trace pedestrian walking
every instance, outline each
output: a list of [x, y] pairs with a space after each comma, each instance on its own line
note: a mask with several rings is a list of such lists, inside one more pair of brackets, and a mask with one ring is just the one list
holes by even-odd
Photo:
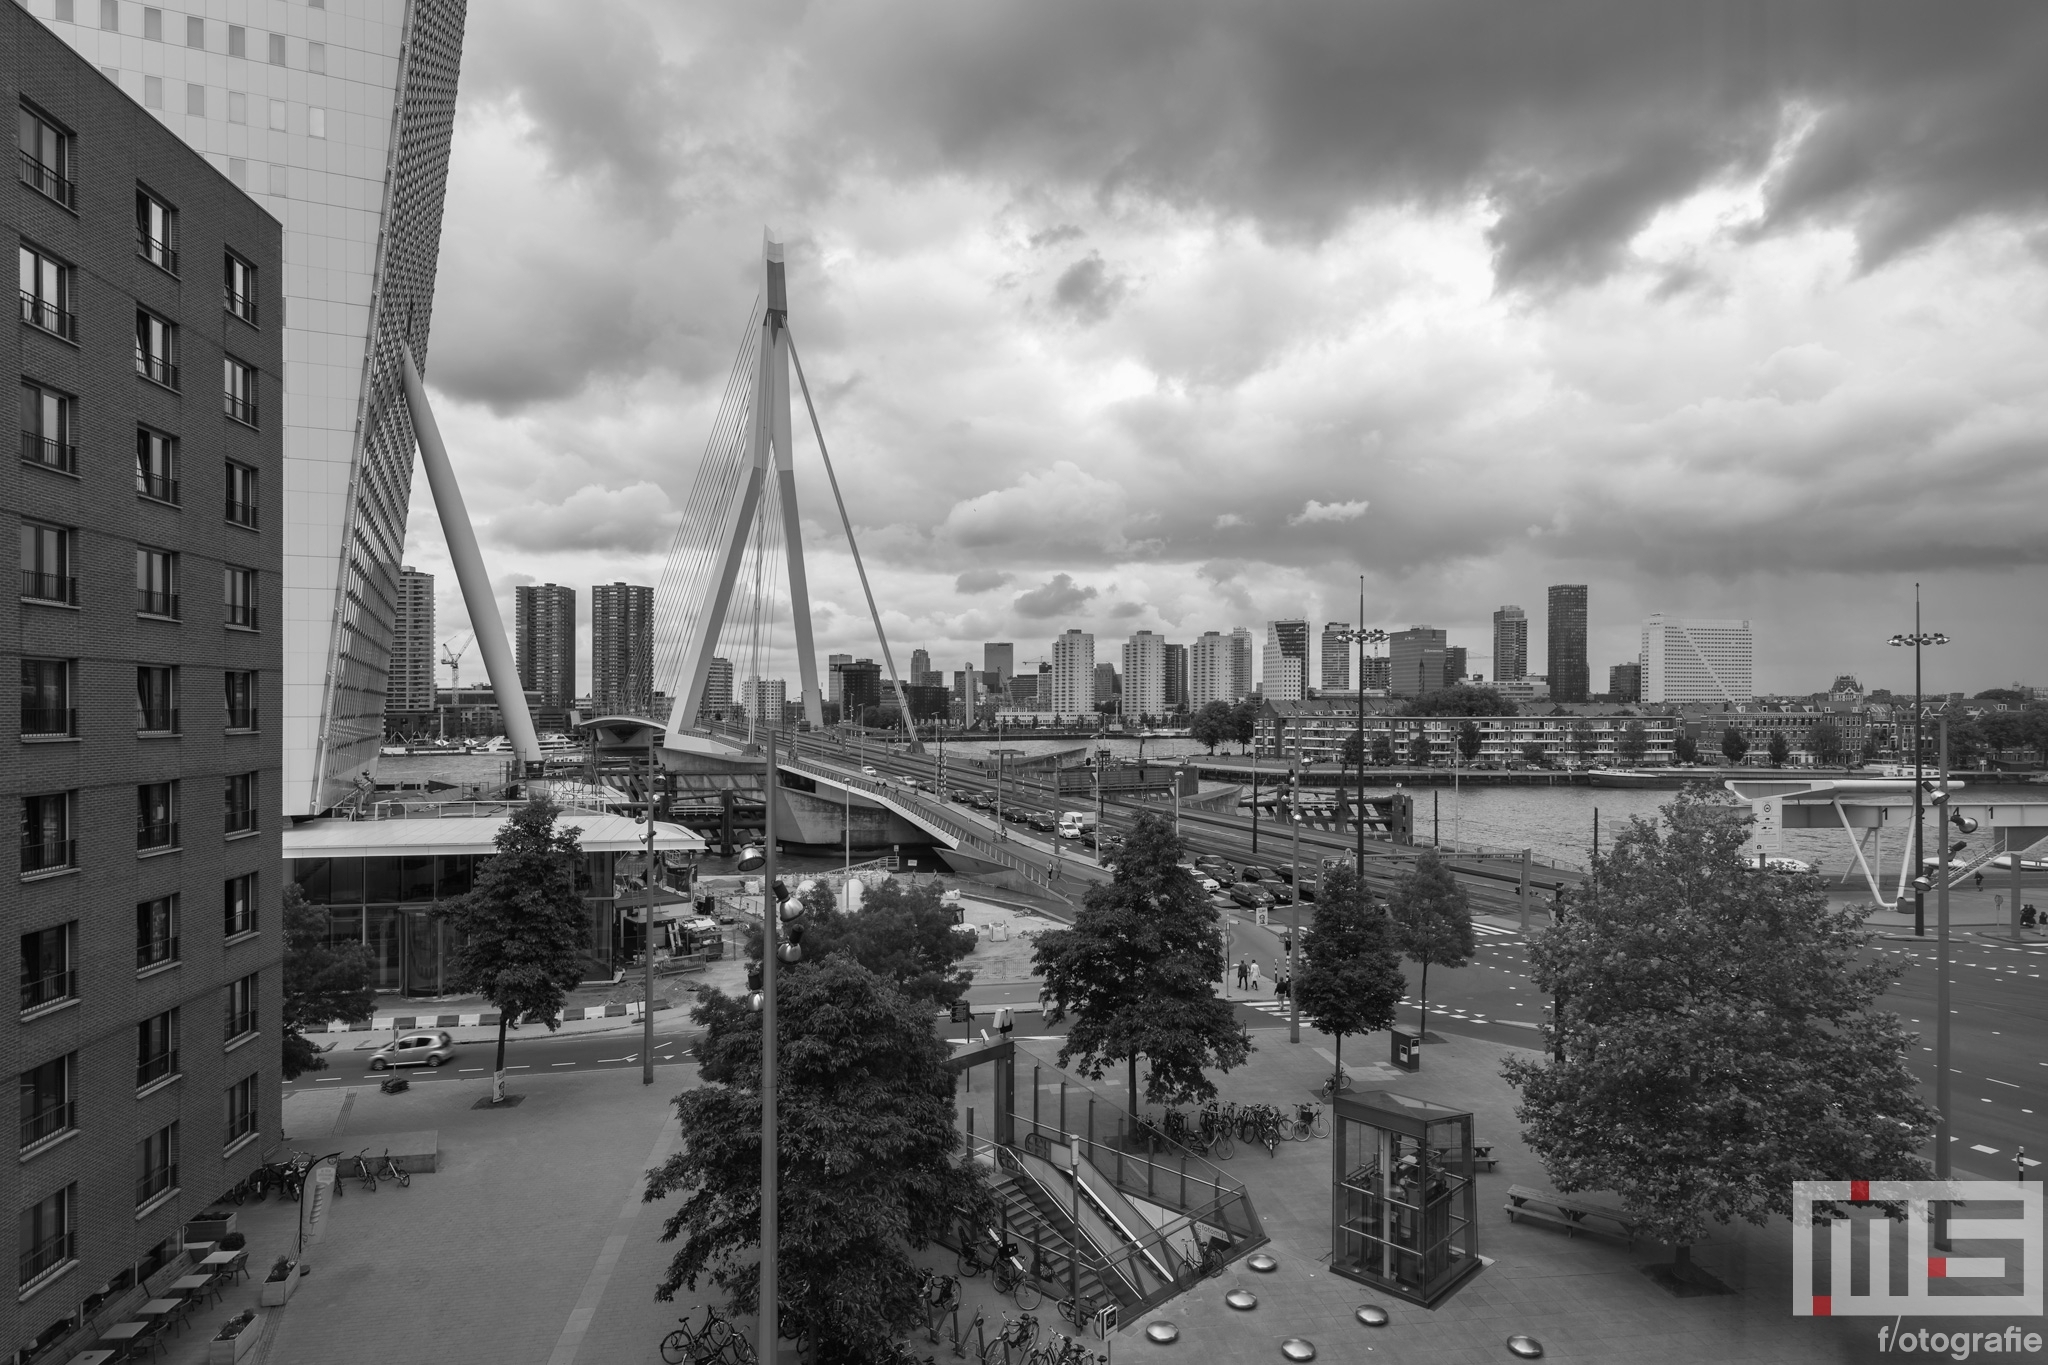
[[1248, 989], [1249, 966], [1246, 959], [1241, 957], [1236, 967], [1237, 982], [1240, 990]]
[[1983, 883], [1983, 872], [1980, 870], [1974, 874], [1974, 890], [1981, 891]]
[[1249, 978], [1249, 989], [1256, 991], [1260, 986], [1260, 971], [1258, 962], [1254, 959], [1250, 961]]

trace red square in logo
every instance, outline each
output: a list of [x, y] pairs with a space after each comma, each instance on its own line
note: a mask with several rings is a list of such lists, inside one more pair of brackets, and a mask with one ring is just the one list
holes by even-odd
[[1812, 1315], [1818, 1317], [1831, 1316], [1831, 1296], [1814, 1296]]
[[1946, 1278], [1946, 1257], [1930, 1257], [1928, 1263], [1928, 1278], [1933, 1279]]
[[1855, 1202], [1867, 1202], [1869, 1198], [1869, 1181], [1851, 1181], [1850, 1201]]

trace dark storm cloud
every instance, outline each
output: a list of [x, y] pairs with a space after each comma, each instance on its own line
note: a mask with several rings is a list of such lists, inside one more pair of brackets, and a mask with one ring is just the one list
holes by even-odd
[[1099, 322], [1106, 318], [1123, 296], [1126, 287], [1123, 280], [1110, 272], [1100, 253], [1092, 252], [1063, 271], [1054, 285], [1053, 299], [1056, 306], [1083, 322]]
[[1013, 602], [1013, 609], [1021, 616], [1031, 619], [1047, 619], [1067, 615], [1098, 595], [1097, 588], [1078, 585], [1067, 573], [1059, 573], [1040, 586], [1019, 595]]
[[977, 594], [993, 590], [1010, 582], [1013, 577], [1009, 573], [992, 569], [972, 569], [960, 573], [955, 580], [956, 591], [965, 594]]

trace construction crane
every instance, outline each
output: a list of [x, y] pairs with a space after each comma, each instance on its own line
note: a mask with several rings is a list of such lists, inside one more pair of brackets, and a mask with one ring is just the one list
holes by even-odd
[[[441, 662], [451, 670], [451, 703], [458, 708], [461, 704], [459, 685], [459, 670], [460, 662], [474, 636], [464, 636], [458, 647], [453, 649], [447, 644], [443, 643]], [[445, 739], [446, 708], [441, 708], [441, 738]]]

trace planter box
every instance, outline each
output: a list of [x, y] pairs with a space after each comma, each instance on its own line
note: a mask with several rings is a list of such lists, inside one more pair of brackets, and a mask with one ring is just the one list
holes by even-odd
[[252, 1351], [260, 1334], [261, 1319], [257, 1318], [249, 1323], [235, 1338], [225, 1341], [215, 1339], [208, 1342], [208, 1365], [235, 1365]]
[[185, 1226], [183, 1242], [217, 1242], [229, 1233], [236, 1230], [238, 1214], [228, 1211], [224, 1217], [215, 1219], [199, 1218], [188, 1221]]
[[297, 1285], [302, 1278], [299, 1266], [295, 1264], [290, 1274], [283, 1281], [264, 1280], [260, 1286], [260, 1305], [267, 1307], [280, 1307], [285, 1305], [296, 1291]]

